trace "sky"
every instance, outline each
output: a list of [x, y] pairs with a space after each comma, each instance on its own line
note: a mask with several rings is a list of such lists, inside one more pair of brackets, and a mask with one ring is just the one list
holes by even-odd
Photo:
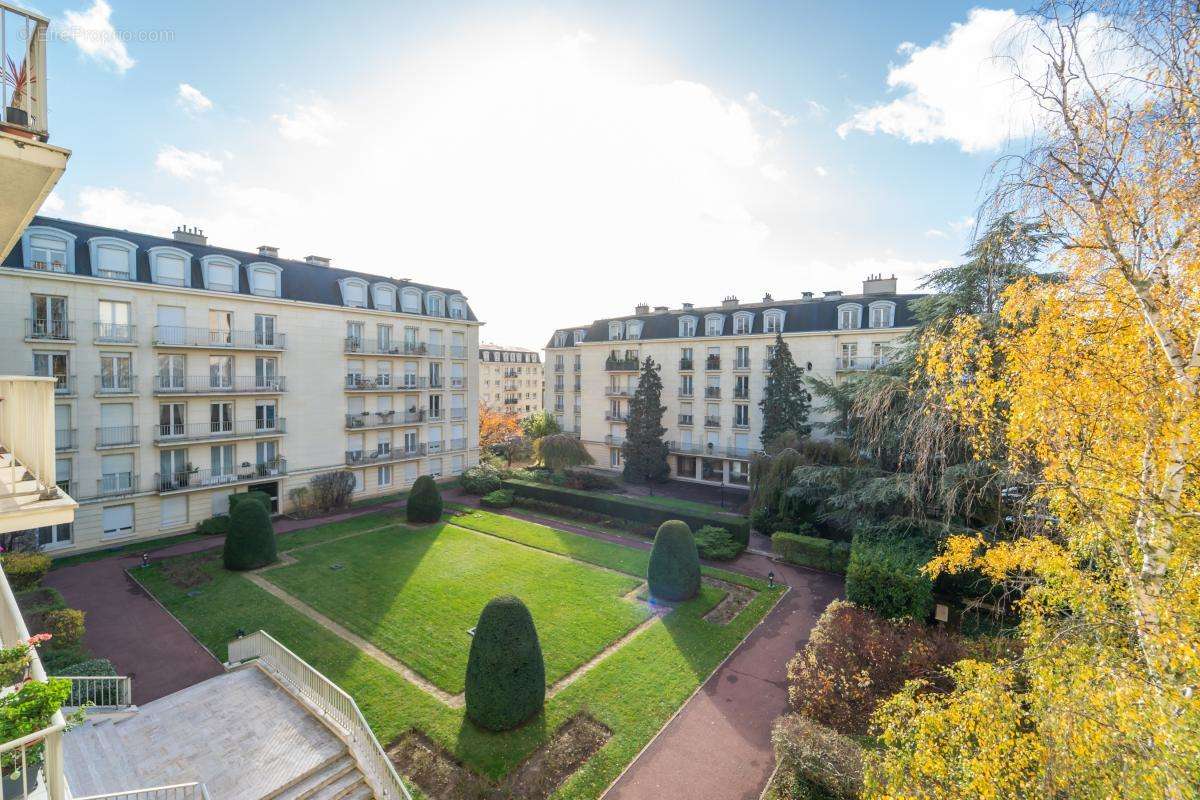
[[336, 266], [461, 289], [485, 324], [481, 340], [540, 349], [555, 329], [632, 312], [636, 303], [711, 305], [732, 294], [747, 302], [831, 290], [858, 291], [867, 273], [896, 274], [902, 290], [913, 290], [926, 272], [956, 259], [970, 244], [989, 166], [1036, 122], [993, 56], [1017, 18], [1009, 7], [946, 2], [521, 2], [164, 3], [135, 0], [68, 0], [34, 6], [53, 21], [48, 67], [51, 141], [73, 151], [66, 174], [41, 211], [50, 215], [166, 236], [180, 224], [203, 227], [212, 244], [243, 249], [272, 244], [286, 257], [328, 256]]

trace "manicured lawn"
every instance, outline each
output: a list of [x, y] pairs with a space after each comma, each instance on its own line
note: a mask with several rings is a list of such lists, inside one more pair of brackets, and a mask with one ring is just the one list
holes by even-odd
[[[199, 559], [211, 580], [194, 592], [171, 583], [160, 564], [136, 575], [204, 644], [224, 659], [227, 643], [237, 629], [266, 630], [354, 696], [385, 746], [409, 730], [418, 728], [479, 774], [499, 780], [549, 739], [561, 724], [584, 710], [612, 731], [612, 738], [565, 782], [552, 797], [594, 800], [777, 600], [783, 589], [767, 589], [764, 582], [708, 568], [704, 572], [758, 589], [758, 596], [727, 626], [717, 626], [701, 618], [721, 597], [710, 590], [657, 621], [549, 701], [543, 714], [518, 730], [502, 734], [484, 734], [465, 721], [462, 710], [450, 708], [238, 574], [225, 572], [212, 554], [181, 557]], [[571, 652], [576, 660], [603, 637], [618, 638], [621, 624], [613, 624], [614, 604], [622, 586], [636, 585], [644, 574], [647, 552], [480, 511], [452, 519], [454, 525], [415, 530], [399, 526], [335, 542], [326, 541], [348, 533], [344, 526], [337, 535], [320, 528], [280, 538], [281, 550], [315, 542], [327, 542], [292, 554], [303, 562], [290, 570], [289, 583], [307, 569], [309, 586], [300, 588], [314, 606], [318, 597], [345, 613], [353, 607], [382, 626], [404, 612], [416, 619], [433, 615], [439, 605], [406, 612], [393, 603], [406, 592], [408, 582], [440, 573], [448, 585], [504, 580], [463, 548], [501, 557], [521, 574], [512, 579], [536, 582], [535, 575], [572, 575], [570, 591], [535, 585], [526, 601], [533, 607], [539, 594], [555, 595], [572, 615], [592, 604], [590, 626], [607, 625], [609, 633], [584, 632], [571, 626], [568, 617], [537, 619], [549, 668], [551, 646], [560, 652], [559, 670]], [[450, 663], [466, 657], [461, 618], [469, 604], [460, 598], [479, 595], [474, 588], [440, 588], [444, 601], [455, 606], [421, 643], [440, 652], [437, 664], [450, 676]], [[331, 592], [313, 588], [350, 569], [346, 587], [360, 594], [356, 601], [335, 601]], [[626, 573], [627, 578], [536, 552], [529, 547]], [[369, 573], [382, 582], [373, 594], [362, 594]], [[376, 519], [348, 529], [366, 531], [382, 524]], [[327, 568], [334, 556], [347, 566], [337, 572]], [[577, 586], [575, 579], [586, 579], [587, 589]]]
[[733, 507], [739, 500], [744, 501], [744, 496], [739, 493], [730, 497], [727, 501], [727, 507], [723, 509], [719, 503], [706, 503], [659, 495], [649, 496], [641, 494], [627, 494], [622, 496], [633, 498], [643, 503], [670, 510], [707, 514], [728, 514], [734, 516], [741, 516]]

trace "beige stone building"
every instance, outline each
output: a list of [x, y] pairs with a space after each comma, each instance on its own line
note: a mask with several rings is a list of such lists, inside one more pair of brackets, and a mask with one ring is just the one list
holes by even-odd
[[68, 552], [187, 530], [228, 507], [229, 494], [256, 488], [268, 492], [285, 511], [291, 489], [306, 485], [314, 474], [342, 468], [353, 470], [360, 497], [397, 491], [421, 475], [450, 476], [478, 461], [478, 321], [458, 291], [332, 267], [326, 258], [286, 259], [265, 245], [256, 254], [211, 246], [199, 231], [181, 229], [168, 238], [36, 217], [0, 267], [6, 343], [0, 352], [0, 373], [52, 376], [56, 382], [56, 480], [80, 503], [75, 522], [38, 531], [45, 547]]
[[482, 403], [490, 409], [516, 415], [523, 419], [542, 410], [545, 377], [540, 353], [529, 349], [484, 343], [479, 346], [479, 396]]
[[864, 281], [861, 295], [829, 291], [818, 297], [806, 292], [800, 299], [777, 301], [767, 295], [761, 302], [742, 303], [732, 296], [716, 306], [698, 307], [686, 302], [678, 308], [637, 306], [633, 315], [610, 318], [556, 330], [546, 346], [545, 368], [548, 376], [545, 403], [566, 431], [577, 432], [599, 465], [618, 471], [622, 467], [620, 446], [624, 439], [629, 401], [637, 387], [640, 363], [648, 356], [662, 366], [663, 396], [672, 478], [721, 485], [746, 485], [751, 455], [760, 448], [762, 398], [769, 355], [777, 334], [781, 332], [797, 364], [810, 375], [834, 379], [885, 364], [893, 345], [911, 329], [913, 318], [907, 302], [919, 295], [896, 294], [896, 278], [873, 277]]

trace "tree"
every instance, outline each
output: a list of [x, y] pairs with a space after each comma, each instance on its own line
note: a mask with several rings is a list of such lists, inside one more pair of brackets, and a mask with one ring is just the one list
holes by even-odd
[[647, 578], [650, 594], [656, 599], [672, 602], [688, 601], [699, 592], [701, 581], [699, 558], [694, 538], [687, 524], [678, 520], [668, 520], [660, 525], [656, 533], [648, 565]]
[[529, 455], [529, 442], [522, 434], [521, 424], [516, 416], [491, 409], [481, 403], [479, 407], [480, 417], [480, 447], [505, 459], [508, 466], [512, 465], [513, 461]]
[[810, 395], [805, 388], [803, 371], [794, 363], [789, 349], [781, 334], [777, 334], [772, 354], [769, 360], [763, 398], [759, 404], [762, 410], [763, 420], [760, 440], [764, 448], [777, 436], [786, 431], [791, 431], [805, 437], [812, 431], [808, 422]]
[[259, 568], [275, 562], [277, 558], [276, 538], [268, 513], [262, 504], [253, 501], [237, 503], [230, 514], [230, 531], [226, 537], [223, 550], [223, 562], [226, 569], [237, 571], [245, 571]]
[[668, 455], [670, 447], [662, 440], [667, 429], [661, 424], [666, 408], [661, 402], [662, 384], [659, 366], [648, 356], [643, 364], [637, 389], [630, 400], [625, 442], [621, 445], [624, 463], [623, 476], [629, 481], [639, 483], [664, 481], [669, 475]]
[[571, 467], [594, 464], [594, 460], [580, 440], [569, 434], [551, 434], [536, 441], [534, 448], [534, 457], [538, 463], [555, 472], [561, 472]]
[[517, 727], [537, 714], [544, 705], [546, 687], [544, 661], [536, 628], [529, 610], [520, 599], [508, 595], [490, 600], [481, 613], [470, 646], [465, 684], [466, 716], [478, 726], [489, 731], [504, 731]]
[[543, 409], [528, 416], [521, 423], [521, 429], [526, 440], [532, 442], [545, 436], [560, 433], [561, 429], [555, 417], [548, 411]]

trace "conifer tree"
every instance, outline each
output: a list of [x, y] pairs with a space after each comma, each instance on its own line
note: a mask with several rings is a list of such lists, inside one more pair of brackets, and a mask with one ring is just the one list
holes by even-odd
[[669, 447], [663, 440], [666, 429], [661, 422], [666, 409], [662, 402], [662, 384], [659, 366], [655, 364], [652, 358], [647, 357], [642, 368], [638, 387], [630, 401], [626, 438], [622, 448], [625, 479], [637, 483], [665, 481], [669, 473], [668, 458]]
[[777, 334], [774, 350], [769, 361], [766, 382], [763, 397], [759, 404], [763, 415], [763, 422], [760, 440], [765, 449], [769, 442], [783, 432], [791, 431], [801, 436], [807, 436], [812, 432], [808, 421], [810, 402], [810, 395], [805, 386], [803, 371], [793, 362], [790, 351], [781, 334]]

